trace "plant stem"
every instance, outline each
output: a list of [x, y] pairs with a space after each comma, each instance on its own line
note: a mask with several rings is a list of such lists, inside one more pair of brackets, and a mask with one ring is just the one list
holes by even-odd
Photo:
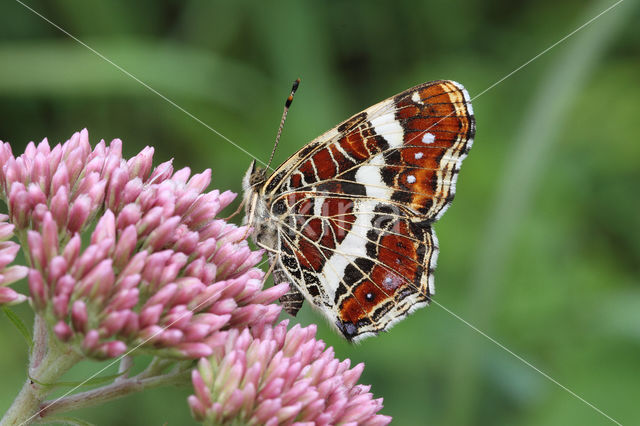
[[144, 373], [92, 390], [53, 400], [43, 402], [40, 406], [40, 417], [45, 417], [102, 403], [120, 398], [136, 392], [162, 386], [187, 384], [191, 373], [189, 369], [182, 369], [177, 371], [162, 375], [147, 378], [141, 377]]
[[133, 366], [133, 358], [129, 355], [122, 357], [119, 364], [118, 373], [123, 375], [115, 379], [116, 383], [127, 379], [131, 369]]
[[80, 360], [81, 356], [49, 334], [42, 318], [36, 314], [34, 336], [34, 345], [30, 359], [29, 376], [13, 403], [0, 422], [0, 426], [29, 424], [39, 416], [38, 408], [52, 388], [50, 385], [55, 383], [58, 379]]
[[159, 375], [167, 368], [171, 365], [175, 363], [175, 361], [169, 359], [154, 357], [148, 365], [144, 371], [137, 375], [138, 378], [146, 378]]
[[47, 350], [47, 341], [48, 335], [46, 322], [41, 315], [35, 315], [34, 321], [33, 344], [30, 359], [30, 373], [33, 378], [33, 372], [31, 369], [35, 369], [39, 366], [46, 354]]
[[[82, 355], [78, 354], [69, 346], [61, 342], [49, 332], [45, 321], [38, 313], [35, 318], [33, 348], [30, 355], [29, 378], [0, 422], [0, 426], [26, 425], [52, 415], [102, 403], [144, 390], [167, 385], [179, 385], [189, 383], [191, 362], [179, 362], [155, 357], [146, 369], [134, 377], [128, 378], [124, 376], [106, 386], [72, 395], [46, 401], [46, 397], [61, 376], [82, 359]], [[127, 369], [131, 367], [131, 360], [124, 360], [122, 368]], [[176, 366], [170, 373], [162, 374], [171, 364]]]

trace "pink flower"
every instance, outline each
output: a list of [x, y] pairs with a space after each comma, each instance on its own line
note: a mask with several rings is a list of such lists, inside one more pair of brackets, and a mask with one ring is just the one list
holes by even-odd
[[285, 321], [274, 327], [262, 326], [252, 331], [230, 331], [225, 345], [217, 349], [209, 359], [200, 359], [197, 370], [192, 370], [192, 381], [195, 393], [188, 400], [193, 416], [206, 424], [258, 424], [263, 425], [314, 424], [318, 425], [347, 424], [385, 425], [392, 421], [390, 417], [376, 414], [382, 407], [382, 399], [374, 399], [369, 391], [370, 387], [356, 384], [363, 370], [363, 363], [350, 368], [350, 360], [340, 362], [336, 359], [332, 348], [326, 348], [323, 342], [315, 339], [315, 326], [304, 328], [295, 326], [287, 332]]
[[247, 230], [217, 219], [216, 215], [236, 197], [231, 192], [205, 191], [210, 182], [210, 170], [192, 176], [188, 167], [174, 172], [170, 161], [152, 168], [153, 149], [148, 147], [130, 160], [122, 159], [120, 141], [116, 139], [107, 146], [103, 140], [92, 150], [84, 129], [62, 145], [51, 148], [45, 139], [37, 146], [30, 142], [23, 155], [15, 158], [7, 144], [0, 144], [0, 192], [8, 201], [10, 218], [19, 232], [25, 233], [31, 262], [28, 278], [32, 305], [50, 324], [58, 338], [75, 346], [87, 356], [98, 358], [114, 357], [136, 348], [158, 355], [193, 358], [211, 355], [230, 329], [273, 324], [281, 309], [272, 303], [288, 290], [285, 284], [262, 291], [263, 272], [255, 267], [263, 253], [250, 250], [246, 242]]
[[7, 223], [8, 216], [0, 213], [0, 305], [12, 305], [25, 301], [27, 297], [6, 286], [23, 278], [27, 275], [28, 268], [20, 265], [9, 266], [14, 260], [16, 255], [20, 248], [18, 244], [9, 240], [13, 235], [14, 225]]
[[[27, 298], [4, 286], [28, 275], [30, 302], [40, 319], [30, 370], [50, 355], [52, 364], [42, 362], [46, 382], [53, 382], [83, 356], [101, 359], [117, 357], [125, 353], [149, 353], [157, 357], [137, 376], [124, 375], [109, 385], [86, 392], [96, 400], [114, 398], [132, 384], [143, 388], [145, 383], [180, 384], [194, 363], [178, 362], [170, 372], [162, 371], [167, 360], [158, 361], [158, 357], [201, 359], [191, 374], [195, 393], [187, 399], [195, 418], [208, 424], [353, 424], [386, 425], [392, 419], [379, 413], [383, 400], [373, 398], [369, 386], [357, 385], [364, 364], [351, 368], [349, 360], [340, 362], [326, 345], [315, 338], [315, 327], [287, 329], [287, 321], [273, 326], [281, 309], [274, 302], [289, 290], [286, 283], [263, 290], [264, 273], [255, 267], [264, 253], [251, 250], [247, 244], [248, 228], [235, 226], [215, 216], [236, 198], [232, 192], [207, 191], [212, 176], [209, 170], [193, 175], [188, 168], [175, 171], [170, 161], [152, 168], [153, 149], [148, 147], [130, 160], [122, 158], [122, 143], [116, 139], [108, 145], [103, 141], [92, 149], [85, 129], [60, 146], [50, 147], [47, 141], [27, 146], [25, 153], [15, 158], [8, 144], [0, 142], [0, 197], [7, 203], [10, 215], [0, 215], [0, 304], [17, 303]], [[85, 398], [82, 393], [48, 403], [40, 401], [47, 410], [70, 409]], [[15, 230], [31, 267], [10, 266], [20, 246], [10, 240]], [[67, 345], [48, 345], [48, 331]], [[38, 386], [35, 378], [24, 386], [30, 392]]]

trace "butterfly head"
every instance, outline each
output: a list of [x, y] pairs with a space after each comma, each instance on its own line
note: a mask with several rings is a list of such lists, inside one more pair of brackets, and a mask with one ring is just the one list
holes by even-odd
[[265, 182], [266, 178], [266, 169], [258, 167], [256, 167], [256, 162], [257, 161], [253, 160], [250, 165], [243, 179], [242, 184], [243, 191], [246, 193], [253, 192], [257, 191], [257, 188]]
[[268, 248], [275, 249], [277, 240], [277, 227], [273, 222], [273, 218], [266, 203], [262, 189], [266, 181], [266, 168], [256, 168], [256, 161], [254, 160], [247, 171], [243, 179], [244, 205], [246, 214], [243, 223], [251, 227], [253, 240], [260, 248]]
[[255, 167], [257, 161], [253, 160], [243, 178], [242, 183], [242, 187], [244, 195], [244, 199], [243, 203], [247, 212], [247, 215], [244, 220], [244, 223], [251, 222], [254, 216], [252, 213], [254, 213], [256, 201], [260, 186], [263, 184], [266, 178], [265, 169]]

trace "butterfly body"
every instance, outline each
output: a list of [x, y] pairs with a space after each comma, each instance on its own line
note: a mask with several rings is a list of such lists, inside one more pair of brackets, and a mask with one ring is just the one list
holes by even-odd
[[475, 122], [468, 94], [461, 85], [450, 81], [436, 81], [417, 86], [364, 110], [307, 144], [267, 177], [265, 171], [252, 164], [243, 182], [248, 223], [253, 229], [253, 238], [257, 245], [268, 251], [275, 282], [291, 282], [292, 290], [280, 299], [285, 310], [294, 316], [305, 299], [321, 311], [348, 340], [357, 340], [384, 331], [416, 309], [427, 305], [434, 292], [433, 275], [439, 248], [431, 224], [440, 218], [453, 199], [457, 174], [462, 160], [470, 148], [475, 130]]

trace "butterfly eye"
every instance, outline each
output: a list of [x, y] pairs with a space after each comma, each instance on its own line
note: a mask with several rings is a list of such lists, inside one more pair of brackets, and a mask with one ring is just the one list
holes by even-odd
[[263, 183], [266, 177], [266, 170], [261, 168], [254, 168], [250, 176], [250, 178], [249, 182], [251, 186], [254, 186], [259, 185]]
[[272, 212], [276, 215], [281, 215], [285, 213], [286, 212], [286, 208], [284, 200], [281, 199], [279, 200], [273, 204], [272, 208]]

